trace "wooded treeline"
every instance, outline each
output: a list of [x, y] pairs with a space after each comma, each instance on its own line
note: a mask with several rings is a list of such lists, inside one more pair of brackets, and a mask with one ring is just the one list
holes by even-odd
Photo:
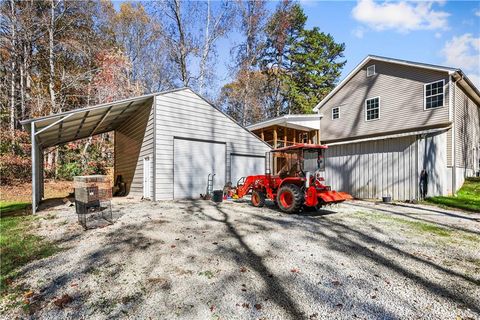
[[[110, 0], [92, 1], [40, 0], [2, 0], [0, 4], [0, 79], [1, 83], [0, 96], [1, 109], [0, 122], [3, 137], [9, 136], [8, 143], [15, 143], [16, 137], [20, 138], [20, 120], [112, 101], [122, 98], [184, 86], [189, 86], [215, 103], [243, 125], [287, 113], [309, 113], [315, 104], [330, 91], [338, 79], [345, 62], [343, 58], [344, 44], [336, 43], [332, 37], [316, 28], [306, 29], [307, 18], [298, 2], [286, 0], [274, 4], [261, 1], [193, 1], [167, 0], [159, 2], [123, 2], [115, 6]], [[230, 51], [231, 61], [220, 61], [219, 50]], [[230, 48], [218, 47], [226, 39], [235, 44]], [[217, 71], [225, 69], [229, 70], [226, 75]], [[1, 150], [9, 150], [8, 146], [3, 146]]]

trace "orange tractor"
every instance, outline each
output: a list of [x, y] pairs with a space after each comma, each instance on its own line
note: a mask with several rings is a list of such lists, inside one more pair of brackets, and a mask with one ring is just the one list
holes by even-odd
[[[306, 207], [314, 208], [318, 208], [325, 205], [339, 203], [353, 198], [348, 194], [331, 190], [330, 186], [324, 185], [324, 179], [321, 174], [325, 169], [325, 163], [324, 152], [327, 146], [310, 144], [298, 144], [292, 146], [274, 149], [267, 153], [265, 169], [265, 174], [243, 177], [237, 182], [237, 186], [235, 192], [236, 197], [241, 198], [251, 192], [251, 202], [254, 207], [263, 207], [267, 198], [275, 202], [282, 211], [288, 213], [298, 212]], [[273, 175], [270, 169], [270, 161], [273, 161]]]

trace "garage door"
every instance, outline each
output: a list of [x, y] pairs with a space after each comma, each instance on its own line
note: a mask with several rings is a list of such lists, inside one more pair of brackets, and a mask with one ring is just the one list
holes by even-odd
[[214, 189], [224, 189], [225, 181], [226, 144], [202, 141], [174, 138], [174, 199], [199, 198], [200, 194], [204, 194], [206, 191], [208, 175], [211, 173], [215, 173], [214, 182]]
[[234, 186], [236, 185], [238, 180], [242, 177], [250, 175], [264, 174], [265, 170], [265, 157], [261, 156], [231, 154], [231, 180]]

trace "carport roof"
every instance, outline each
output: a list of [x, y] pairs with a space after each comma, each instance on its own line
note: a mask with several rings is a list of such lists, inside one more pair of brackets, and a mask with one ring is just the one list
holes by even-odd
[[27, 131], [31, 133], [33, 126], [36, 139], [42, 148], [59, 145], [83, 138], [87, 138], [93, 135], [108, 132], [114, 130], [125, 120], [137, 111], [143, 104], [147, 102], [155, 96], [175, 91], [183, 90], [186, 88], [181, 88], [172, 90], [149, 94], [93, 106], [50, 115], [44, 117], [34, 118], [22, 121], [21, 123]]

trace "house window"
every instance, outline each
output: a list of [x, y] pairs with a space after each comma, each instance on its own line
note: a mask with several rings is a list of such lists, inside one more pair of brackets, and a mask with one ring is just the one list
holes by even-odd
[[375, 65], [370, 65], [372, 66], [368, 66], [367, 69], [367, 77], [368, 77], [372, 76], [376, 74], [375, 71]]
[[366, 120], [368, 121], [372, 120], [379, 119], [379, 115], [380, 101], [379, 97], [375, 97], [375, 98], [368, 99], [365, 101], [366, 111]]
[[424, 103], [425, 109], [430, 109], [434, 108], [441, 107], [444, 105], [444, 80], [441, 80], [436, 82], [425, 84], [425, 99]]
[[332, 120], [338, 119], [340, 116], [340, 114], [339, 107], [335, 107], [333, 108], [332, 109]]

